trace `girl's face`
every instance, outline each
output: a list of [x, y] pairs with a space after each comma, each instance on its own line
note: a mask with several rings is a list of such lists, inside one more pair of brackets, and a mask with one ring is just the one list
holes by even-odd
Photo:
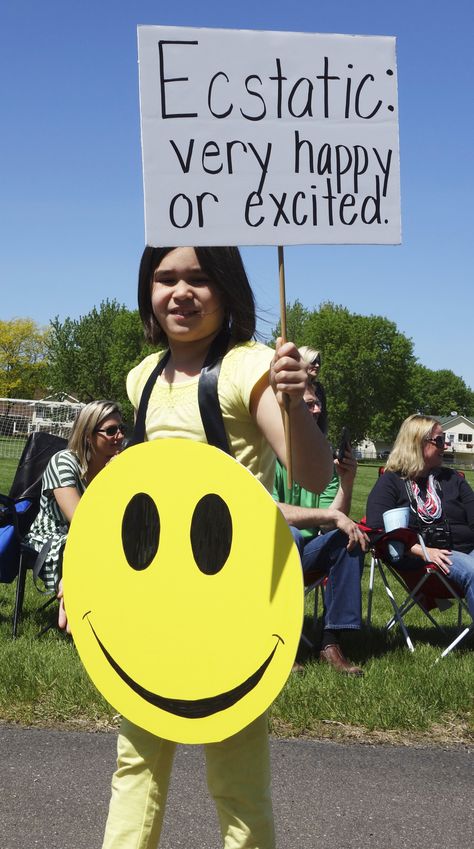
[[221, 298], [206, 273], [202, 270], [194, 249], [190, 247], [180, 247], [172, 250], [165, 256], [153, 274], [151, 300], [153, 312], [162, 329], [170, 341], [197, 341], [216, 334], [223, 324], [224, 318], [224, 309]]

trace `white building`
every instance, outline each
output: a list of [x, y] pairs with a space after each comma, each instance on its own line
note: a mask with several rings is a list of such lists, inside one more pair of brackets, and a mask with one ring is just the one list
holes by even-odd
[[[460, 464], [474, 465], [474, 421], [463, 415], [454, 414], [448, 417], [434, 416], [440, 421], [446, 440], [445, 458], [448, 462], [451, 459]], [[372, 441], [369, 437], [359, 443], [355, 448], [358, 459], [386, 459], [393, 444], [378, 440]]]
[[455, 415], [448, 417], [440, 417], [439, 420], [445, 435], [446, 440], [449, 444], [449, 451], [453, 453], [464, 462], [474, 461], [474, 421], [463, 415]]

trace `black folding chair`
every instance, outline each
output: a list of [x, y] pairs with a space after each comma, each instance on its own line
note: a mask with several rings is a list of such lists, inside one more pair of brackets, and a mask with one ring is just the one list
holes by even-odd
[[[39, 552], [30, 545], [24, 541], [23, 537], [28, 531], [39, 510], [43, 474], [49, 461], [53, 455], [67, 446], [67, 440], [61, 437], [43, 432], [33, 432], [29, 436], [22, 453], [9, 494], [9, 498], [14, 500], [28, 498], [31, 502], [31, 507], [28, 512], [28, 521], [18, 523], [17, 527], [19, 550], [19, 561], [13, 620], [12, 636], [16, 637], [23, 606], [27, 570], [31, 569], [35, 575], [39, 572], [47, 553], [46, 548]], [[42, 611], [55, 601], [54, 593], [37, 611]]]
[[[44, 548], [40, 553], [20, 537], [19, 542], [20, 551], [18, 571], [13, 618], [12, 635], [13, 639], [17, 636], [18, 626], [22, 611], [24, 598], [27, 570], [32, 569], [34, 576], [38, 574], [44, 561], [47, 552]], [[48, 598], [36, 611], [37, 615], [49, 607], [56, 599], [56, 593], [52, 594], [48, 593]], [[51, 627], [48, 625], [39, 632], [38, 636], [42, 636]]]

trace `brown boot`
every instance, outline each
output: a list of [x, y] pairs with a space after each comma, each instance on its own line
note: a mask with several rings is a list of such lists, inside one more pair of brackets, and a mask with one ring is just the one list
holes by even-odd
[[364, 673], [361, 668], [350, 664], [343, 654], [339, 645], [337, 644], [330, 644], [320, 651], [319, 657], [320, 661], [325, 662], [341, 673], [354, 676], [362, 676]]

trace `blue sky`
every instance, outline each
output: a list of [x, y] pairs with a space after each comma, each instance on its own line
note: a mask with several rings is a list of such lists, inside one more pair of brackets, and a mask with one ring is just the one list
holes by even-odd
[[[310, 309], [327, 299], [360, 313], [385, 315], [413, 340], [417, 358], [430, 369], [450, 368], [474, 388], [472, 280], [474, 235], [472, 225], [474, 197], [472, 91], [474, 79], [474, 14], [471, 0], [400, 0], [391, 4], [373, 0], [301, 0], [287, 5], [268, 0], [240, 0], [236, 4], [185, 0], [172, 5], [138, 0], [4, 0], [0, 12], [0, 275], [2, 293], [0, 317], [29, 316], [45, 326], [54, 315], [77, 317], [108, 297], [135, 308], [137, 266], [144, 242], [136, 34], [137, 24], [226, 27], [397, 36], [403, 242], [401, 246], [315, 246], [286, 248], [287, 300], [299, 299]], [[277, 248], [259, 247], [242, 251], [259, 305], [260, 329], [265, 333], [279, 318]]]

